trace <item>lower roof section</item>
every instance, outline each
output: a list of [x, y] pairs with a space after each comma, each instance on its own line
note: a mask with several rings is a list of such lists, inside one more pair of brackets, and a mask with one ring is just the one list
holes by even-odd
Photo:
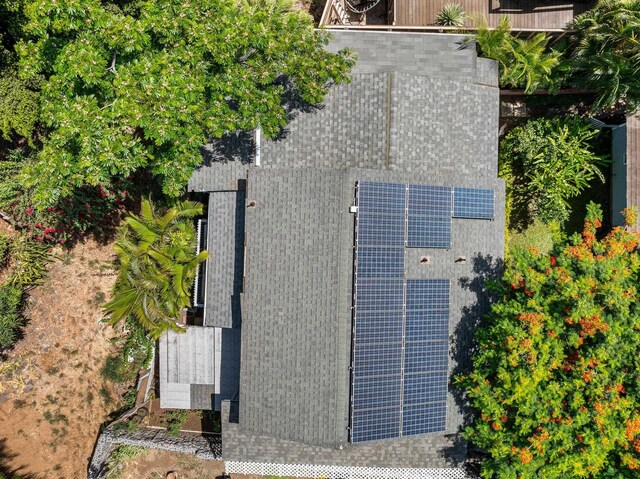
[[[228, 422], [230, 407], [229, 401], [222, 404], [222, 454], [224, 462], [235, 461], [246, 463], [266, 463], [287, 465], [326, 465], [336, 467], [371, 468], [455, 468], [461, 465], [466, 457], [466, 442], [456, 435], [436, 435], [416, 436], [354, 445], [348, 444], [342, 448], [322, 447], [279, 439], [269, 435], [258, 435], [244, 431], [240, 425]], [[458, 472], [450, 475], [418, 476], [427, 479], [431, 477], [439, 479], [465, 477]], [[320, 476], [307, 475], [303, 477], [331, 477], [326, 473]], [[378, 478], [390, 479], [396, 476], [389, 475]], [[287, 471], [287, 477], [293, 471]], [[349, 477], [348, 475], [332, 477]], [[454, 469], [450, 472], [459, 471]]]
[[240, 351], [240, 331], [236, 329], [187, 326], [184, 333], [168, 331], [159, 339], [160, 404], [161, 408], [220, 410], [221, 399], [236, 399], [238, 391]]

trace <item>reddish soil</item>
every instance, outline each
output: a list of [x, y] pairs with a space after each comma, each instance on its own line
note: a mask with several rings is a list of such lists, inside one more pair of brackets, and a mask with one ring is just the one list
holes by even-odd
[[57, 251], [57, 259], [50, 265], [48, 277], [42, 285], [31, 291], [25, 315], [29, 321], [24, 330], [24, 337], [0, 364], [0, 438], [6, 448], [6, 466], [37, 477], [75, 479], [86, 477], [86, 471], [100, 425], [106, 421], [109, 414], [121, 407], [119, 397], [123, 392], [101, 378], [100, 370], [107, 356], [115, 351], [109, 340], [117, 334], [113, 328], [100, 322], [102, 315], [100, 306], [108, 297], [115, 277], [110, 267], [113, 252], [111, 245], [103, 246], [90, 240], [68, 252]]

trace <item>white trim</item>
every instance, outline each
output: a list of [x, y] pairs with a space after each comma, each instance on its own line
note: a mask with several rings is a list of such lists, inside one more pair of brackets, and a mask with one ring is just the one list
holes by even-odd
[[255, 165], [259, 167], [261, 163], [261, 129], [260, 127], [257, 127], [255, 131]]
[[469, 479], [464, 470], [459, 468], [394, 468], [338, 466], [299, 464], [283, 464], [225, 461], [225, 473], [265, 475], [271, 475], [289, 477], [319, 478], [334, 479]]

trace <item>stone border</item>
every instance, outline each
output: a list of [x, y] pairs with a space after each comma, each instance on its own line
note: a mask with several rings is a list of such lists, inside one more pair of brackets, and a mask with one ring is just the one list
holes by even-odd
[[117, 445], [124, 444], [151, 449], [155, 449], [193, 454], [199, 458], [207, 460], [222, 460], [222, 443], [220, 435], [208, 436], [189, 434], [182, 434], [177, 437], [169, 435], [166, 431], [141, 427], [138, 431], [133, 432], [123, 431], [115, 431], [109, 428], [104, 430], [98, 438], [88, 470], [87, 479], [103, 479], [105, 475], [107, 462], [110, 454]]

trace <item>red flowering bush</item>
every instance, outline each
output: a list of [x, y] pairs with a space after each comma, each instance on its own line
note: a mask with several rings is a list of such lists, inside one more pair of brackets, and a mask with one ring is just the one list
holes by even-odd
[[[593, 203], [589, 208], [582, 235], [575, 235], [567, 244], [556, 246], [552, 255], [542, 255], [534, 249], [519, 251], [514, 254], [500, 283], [489, 285], [500, 297], [487, 317], [487, 325], [477, 332], [478, 347], [472, 373], [456, 379], [479, 414], [477, 420], [465, 430], [465, 436], [492, 456], [483, 465], [483, 477], [514, 478], [638, 478], [640, 474], [640, 258], [636, 248], [640, 242], [640, 233], [629, 227], [618, 227], [599, 240], [596, 235], [601, 219], [601, 210]], [[628, 225], [634, 224], [636, 219], [628, 215]]]
[[33, 205], [31, 196], [26, 193], [21, 194], [7, 207], [7, 212], [18, 226], [22, 227], [36, 240], [42, 242], [57, 243], [63, 245], [71, 243], [81, 239], [91, 233], [107, 233], [113, 231], [125, 209], [124, 206], [127, 200], [127, 189], [121, 186], [111, 185], [107, 187], [86, 188], [76, 191], [72, 196], [63, 199], [55, 206], [44, 208], [38, 208]]

